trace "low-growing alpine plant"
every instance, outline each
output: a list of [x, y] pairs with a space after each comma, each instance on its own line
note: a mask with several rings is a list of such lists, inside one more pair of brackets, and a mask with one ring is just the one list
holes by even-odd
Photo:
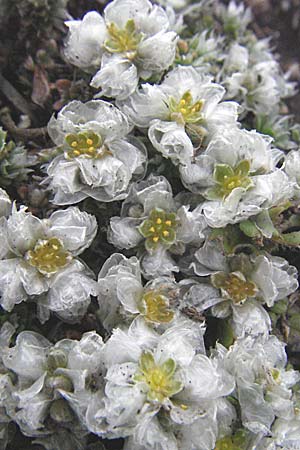
[[[270, 48], [269, 39], [259, 40], [251, 30], [251, 11], [241, 2], [170, 0], [116, 0], [99, 3], [99, 10], [88, 11], [81, 17], [71, 17], [63, 7], [67, 33], [62, 52], [75, 81], [80, 77], [90, 97], [73, 99], [52, 115], [47, 128], [54, 147], [39, 157], [18, 142], [7, 141], [6, 133], [0, 128], [0, 450], [11, 450], [22, 432], [28, 449], [28, 443], [50, 450], [102, 450], [109, 448], [132, 450], [300, 450], [300, 365], [295, 356], [299, 352], [300, 326], [297, 255], [300, 247], [300, 139], [299, 126], [286, 111], [284, 100], [295, 92], [296, 86], [281, 69]], [[40, 208], [33, 208], [21, 185], [31, 177], [36, 186], [30, 195], [49, 200]]]

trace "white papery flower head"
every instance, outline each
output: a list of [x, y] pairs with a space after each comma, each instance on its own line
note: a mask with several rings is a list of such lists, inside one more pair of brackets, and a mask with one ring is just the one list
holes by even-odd
[[49, 187], [55, 194], [53, 202], [60, 205], [70, 204], [79, 202], [87, 197], [91, 197], [99, 201], [108, 202], [125, 198], [130, 181], [133, 177], [137, 178], [143, 175], [146, 161], [146, 150], [144, 145], [137, 139], [127, 136], [132, 127], [124, 114], [111, 104], [103, 101], [96, 100], [85, 103], [73, 101], [64, 107], [58, 114], [57, 118], [52, 117], [48, 125], [48, 132], [53, 141], [61, 150], [61, 154], [50, 163], [47, 168]]
[[3, 355], [3, 360], [5, 367], [14, 373], [16, 377], [15, 387], [13, 395], [16, 402], [16, 410], [13, 418], [25, 434], [31, 436], [41, 435], [51, 433], [47, 429], [45, 421], [48, 416], [57, 423], [76, 422], [71, 407], [79, 418], [83, 419], [90, 398], [93, 394], [90, 384], [92, 376], [98, 380], [98, 388], [101, 389], [103, 380], [99, 374], [103, 371], [103, 365], [101, 357], [103, 346], [102, 338], [94, 332], [85, 333], [79, 342], [65, 339], [53, 345], [44, 337], [37, 333], [29, 331], [23, 331], [17, 337], [15, 346], [6, 349]]
[[291, 179], [295, 181], [295, 192], [294, 194], [296, 198], [300, 198], [300, 151], [298, 150], [291, 150], [286, 156], [285, 160], [284, 169], [287, 174]]
[[122, 254], [115, 253], [108, 258], [102, 267], [98, 277], [98, 293], [99, 313], [103, 326], [110, 332], [114, 326], [124, 327], [124, 323], [130, 323], [137, 316], [144, 319], [149, 326], [153, 326], [159, 332], [163, 332], [167, 328], [173, 325], [178, 318], [182, 315], [181, 310], [181, 306], [183, 294], [188, 288], [189, 279], [184, 281], [177, 283], [173, 277], [157, 277], [143, 285], [142, 280], [141, 269], [139, 261], [135, 256], [128, 259]]
[[176, 164], [190, 162], [194, 155], [195, 148], [200, 146], [204, 140], [208, 140], [219, 128], [236, 126], [238, 105], [233, 102], [222, 102], [225, 91], [221, 85], [212, 82], [210, 77], [204, 76], [194, 68], [179, 66], [167, 74], [163, 82], [159, 85], [143, 84], [140, 89], [124, 101], [117, 103], [134, 124], [142, 128], [149, 128], [148, 135], [152, 144], [164, 157], [169, 158]]
[[276, 417], [285, 420], [293, 420], [296, 413], [292, 396], [292, 392], [291, 388], [300, 380], [300, 376], [299, 372], [292, 370], [286, 370], [287, 356], [285, 352], [285, 344], [279, 341], [276, 337], [272, 336], [250, 337], [242, 339], [238, 339], [230, 349], [225, 358], [225, 366], [230, 373], [235, 376], [237, 387], [237, 396], [241, 409], [242, 422], [245, 427], [254, 433], [269, 434], [272, 425]]
[[217, 431], [216, 414], [218, 400], [229, 394], [234, 388], [233, 378], [224, 370], [222, 357], [210, 358], [197, 350], [202, 339], [201, 329], [195, 324], [183, 320], [160, 335], [146, 328], [143, 321], [135, 321], [127, 332], [117, 329], [107, 342], [103, 353], [108, 369], [106, 376], [105, 399], [105, 409], [93, 411], [92, 431], [102, 436], [132, 436], [132, 442], [138, 447], [143, 445], [148, 449], [187, 449], [198, 440], [199, 432], [203, 434], [202, 447], [195, 446], [195, 448], [210, 448], [204, 444], [208, 441], [213, 447]]
[[9, 439], [9, 433], [10, 423], [13, 419], [16, 406], [16, 402], [14, 398], [14, 393], [15, 387], [13, 383], [13, 378], [11, 373], [4, 364], [3, 357], [9, 346], [13, 336], [15, 334], [16, 328], [13, 324], [7, 321], [3, 323], [0, 329], [0, 431], [1, 429], [0, 438], [0, 446], [6, 449]]
[[[210, 308], [212, 315], [221, 319], [231, 316], [231, 323], [235, 336], [242, 337], [249, 334], [253, 335], [268, 334], [271, 328], [271, 323], [268, 313], [262, 306], [264, 304], [271, 308], [277, 301], [285, 298], [297, 289], [298, 285], [297, 274], [297, 269], [289, 264], [285, 259], [265, 254], [249, 256], [242, 254], [225, 259], [223, 255], [215, 246], [206, 244], [195, 253], [195, 260], [190, 264], [196, 274], [202, 277], [211, 274], [211, 282], [212, 286], [202, 282], [191, 287], [185, 295], [184, 300], [187, 306], [196, 308], [200, 313]], [[210, 266], [206, 266], [208, 260]]]
[[65, 56], [73, 64], [85, 70], [96, 72], [91, 82], [92, 87], [100, 88], [100, 95], [122, 99], [130, 95], [136, 88], [140, 78], [146, 79], [154, 75], [159, 75], [169, 68], [175, 57], [177, 34], [173, 31], [169, 31], [170, 23], [167, 13], [159, 6], [153, 5], [147, 0], [114, 0], [107, 5], [102, 16], [94, 11], [87, 13], [82, 20], [76, 20], [65, 22], [69, 29], [65, 50]]
[[221, 4], [217, 5], [217, 11], [223, 21], [224, 31], [232, 37], [236, 39], [240, 33], [244, 33], [249, 24], [251, 20], [252, 16], [250, 8], [245, 7], [244, 3], [238, 3], [237, 4], [235, 0], [231, 0], [228, 5]]
[[12, 203], [7, 193], [4, 189], [0, 188], [0, 218], [4, 216], [8, 216], [9, 215], [11, 211]]
[[142, 263], [143, 273], [150, 277], [154, 276], [169, 275], [174, 271], [178, 271], [178, 268], [170, 256], [170, 252], [180, 254], [184, 252], [185, 246], [193, 242], [200, 242], [204, 239], [203, 231], [206, 227], [205, 220], [198, 207], [189, 212], [189, 206], [182, 205], [173, 198], [171, 186], [166, 178], [151, 175], [147, 180], [132, 184], [128, 197], [123, 203], [120, 217], [112, 217], [110, 221], [110, 228], [108, 232], [108, 240], [118, 248], [134, 248], [143, 243], [147, 252], [143, 256]]
[[226, 94], [225, 98], [238, 101], [241, 106], [241, 115], [245, 115], [247, 111], [251, 111], [256, 114], [269, 115], [279, 112], [281, 98], [283, 98], [293, 95], [295, 87], [282, 72], [280, 66], [269, 50], [267, 40], [263, 41], [255, 41], [246, 46], [235, 43], [231, 45], [229, 52], [224, 61], [224, 65], [217, 77], [217, 81], [226, 87]]
[[158, 0], [158, 3], [165, 7], [171, 7], [175, 9], [176, 10], [180, 10], [186, 7], [190, 2], [190, 0]]
[[48, 219], [40, 219], [27, 212], [24, 206], [18, 211], [14, 205], [10, 216], [5, 221], [2, 237], [6, 251], [0, 262], [0, 273], [1, 305], [6, 311], [11, 311], [15, 305], [30, 298], [38, 301], [39, 314], [42, 321], [48, 320], [50, 310], [56, 312], [62, 319], [75, 321], [82, 317], [86, 310], [90, 301], [90, 295], [95, 292], [95, 284], [92, 273], [76, 256], [83, 252], [91, 243], [97, 233], [97, 225], [96, 220], [93, 216], [74, 207], [54, 212]]
[[277, 164], [283, 156], [282, 152], [271, 147], [271, 139], [254, 131], [250, 131], [234, 129], [227, 129], [220, 133], [215, 135], [204, 152], [195, 158], [195, 162], [180, 167], [181, 178], [185, 186], [193, 192], [201, 194], [208, 200], [203, 203], [203, 211], [208, 223], [212, 227], [223, 227], [230, 223], [236, 223], [284, 201], [292, 196], [294, 187], [292, 182], [283, 170], [275, 168]]

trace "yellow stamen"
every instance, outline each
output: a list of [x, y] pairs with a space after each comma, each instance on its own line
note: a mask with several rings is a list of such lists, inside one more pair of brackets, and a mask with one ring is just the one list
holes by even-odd
[[159, 218], [157, 218], [156, 223], [160, 225], [162, 222], [163, 221]]
[[89, 138], [86, 140], [87, 145], [91, 146], [93, 144], [93, 140]]
[[167, 237], [168, 235], [169, 237], [169, 231], [164, 230], [163, 232], [163, 236]]
[[79, 156], [81, 154], [79, 150], [74, 150], [73, 153], [75, 156]]
[[88, 148], [88, 152], [92, 152], [91, 153], [96, 149], [92, 146]]
[[155, 228], [153, 227], [154, 226], [150, 227], [149, 231], [151, 232], [155, 232]]
[[172, 224], [173, 223], [169, 220], [166, 220], [165, 223], [167, 226], [171, 226]]
[[77, 146], [78, 145], [77, 141], [73, 141], [71, 144], [71, 145], [73, 148]]
[[159, 238], [158, 236], [154, 236], [152, 239], [154, 243], [155, 241], [155, 243], [158, 242]]

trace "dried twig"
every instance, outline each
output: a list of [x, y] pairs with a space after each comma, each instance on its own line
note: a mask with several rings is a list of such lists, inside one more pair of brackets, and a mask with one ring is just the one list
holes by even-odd
[[32, 120], [36, 120], [32, 107], [31, 107], [23, 96], [5, 79], [1, 73], [0, 74], [0, 89], [6, 98], [14, 105], [16, 109], [24, 114], [28, 115]]
[[36, 128], [26, 129], [18, 128], [12, 118], [8, 109], [9, 108], [3, 108], [0, 112], [0, 120], [7, 131], [14, 137], [21, 140], [26, 141], [38, 139], [47, 137], [47, 127]]

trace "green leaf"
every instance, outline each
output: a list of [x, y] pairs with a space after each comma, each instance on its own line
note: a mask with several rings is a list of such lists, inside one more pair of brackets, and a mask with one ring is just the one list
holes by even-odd
[[300, 231], [296, 231], [291, 233], [281, 234], [280, 236], [283, 241], [284, 244], [289, 246], [296, 247], [300, 247]]
[[286, 299], [283, 299], [276, 302], [271, 309], [272, 312], [276, 314], [282, 315], [282, 314], [286, 313], [288, 307]]
[[300, 332], [300, 314], [296, 314], [292, 316], [291, 316], [288, 323], [290, 327]]
[[228, 348], [233, 344], [234, 340], [234, 334], [231, 326], [227, 320], [220, 320], [218, 324], [219, 337], [220, 343], [224, 345], [227, 349]]
[[221, 239], [225, 253], [228, 255], [234, 254], [237, 249], [243, 247], [249, 247], [253, 248], [252, 242], [240, 229], [238, 225], [227, 225], [226, 227], [218, 230], [214, 230], [210, 235], [210, 239]]
[[251, 238], [256, 238], [261, 237], [261, 234], [254, 222], [253, 222], [250, 220], [246, 220], [242, 222], [239, 225], [240, 230], [247, 236]]
[[269, 215], [272, 221], [273, 221], [281, 214], [293, 205], [292, 204], [290, 201], [288, 201], [283, 204], [273, 207], [269, 209]]

